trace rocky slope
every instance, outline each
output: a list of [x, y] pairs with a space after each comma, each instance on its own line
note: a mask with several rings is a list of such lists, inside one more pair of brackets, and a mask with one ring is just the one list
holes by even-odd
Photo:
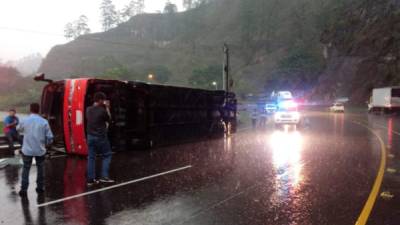
[[336, 21], [333, 25], [322, 34], [320, 41], [326, 45], [327, 66], [325, 71], [320, 78], [319, 86], [316, 91], [316, 95], [325, 95], [326, 98], [332, 98], [344, 96], [349, 96], [354, 103], [363, 103], [368, 100], [371, 93], [372, 88], [387, 86], [400, 85], [400, 11], [400, 1], [396, 0], [365, 0], [349, 8], [341, 19]]

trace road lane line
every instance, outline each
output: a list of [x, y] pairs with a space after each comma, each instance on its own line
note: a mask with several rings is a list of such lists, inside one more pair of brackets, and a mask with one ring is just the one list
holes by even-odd
[[365, 225], [367, 222], [370, 214], [372, 210], [379, 192], [383, 179], [385, 171], [386, 165], [386, 147], [383, 140], [379, 135], [378, 133], [368, 126], [361, 123], [352, 122], [354, 123], [362, 126], [366, 128], [377, 137], [380, 143], [381, 151], [381, 159], [378, 173], [369, 196], [362, 210], [360, 215], [357, 220], [356, 225]]
[[[388, 128], [388, 127], [384, 125], [379, 124], [379, 123], [373, 125], [380, 127], [381, 128], [389, 129]], [[396, 131], [392, 130], [389, 131], [392, 133], [400, 136], [400, 133]]]
[[[379, 123], [375, 123], [377, 124], [373, 124], [371, 125], [376, 126], [378, 127], [388, 129], [388, 127]], [[392, 133], [400, 136], [400, 132], [394, 131], [393, 128], [390, 132]], [[360, 119], [361, 121], [366, 123], [369, 124], [369, 121], [365, 119], [361, 118]]]
[[203, 208], [199, 210], [181, 222], [176, 225], [181, 225], [187, 223], [198, 216], [210, 210], [220, 206], [226, 203], [239, 196], [247, 193], [257, 187], [261, 185], [261, 183], [259, 182], [257, 182], [249, 187], [248, 187], [243, 190], [232, 195], [217, 202], [213, 203], [205, 208]]
[[56, 200], [36, 205], [38, 206], [36, 207], [42, 207], [62, 202], [81, 197], [109, 190], [124, 186], [135, 183], [147, 180], [165, 175], [177, 172], [188, 169], [192, 167], [192, 165], [187, 165], [189, 166], [186, 166], [171, 170], [160, 173], [145, 177], [125, 182], [110, 186], [91, 191], [71, 196]]

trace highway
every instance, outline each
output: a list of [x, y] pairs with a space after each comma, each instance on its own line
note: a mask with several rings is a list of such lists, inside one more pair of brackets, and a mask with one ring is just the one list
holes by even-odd
[[297, 130], [277, 130], [270, 125], [263, 129], [240, 128], [239, 132], [229, 137], [164, 147], [148, 151], [128, 151], [114, 154], [110, 174], [118, 182], [114, 185], [100, 185], [87, 189], [85, 181], [86, 159], [77, 157], [60, 156], [46, 160], [46, 194], [38, 197], [34, 191], [35, 169], [31, 169], [31, 183], [27, 199], [20, 198], [17, 193], [19, 187], [21, 167], [17, 165], [10, 165], [0, 170], [0, 197], [1, 201], [0, 224], [130, 224], [151, 225], [155, 224], [176, 225], [182, 224], [201, 225], [233, 225], [237, 224], [266, 225], [350, 225], [355, 224], [398, 225], [400, 217], [400, 117], [392, 115], [369, 115], [365, 113], [333, 113], [310, 111], [303, 114], [309, 123]]

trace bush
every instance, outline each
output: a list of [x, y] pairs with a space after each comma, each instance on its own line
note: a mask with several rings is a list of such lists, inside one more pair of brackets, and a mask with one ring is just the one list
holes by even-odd
[[[221, 89], [222, 87], [222, 66], [218, 65], [213, 65], [205, 67], [194, 69], [191, 76], [190, 76], [188, 81], [190, 85], [197, 88], [212, 89]], [[214, 84], [215, 81], [217, 85], [217, 88]]]

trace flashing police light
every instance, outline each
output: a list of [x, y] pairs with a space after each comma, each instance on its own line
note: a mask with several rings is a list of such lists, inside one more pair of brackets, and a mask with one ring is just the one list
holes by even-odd
[[295, 102], [293, 101], [284, 101], [279, 103], [279, 108], [289, 109], [290, 108], [295, 108], [299, 105]]

